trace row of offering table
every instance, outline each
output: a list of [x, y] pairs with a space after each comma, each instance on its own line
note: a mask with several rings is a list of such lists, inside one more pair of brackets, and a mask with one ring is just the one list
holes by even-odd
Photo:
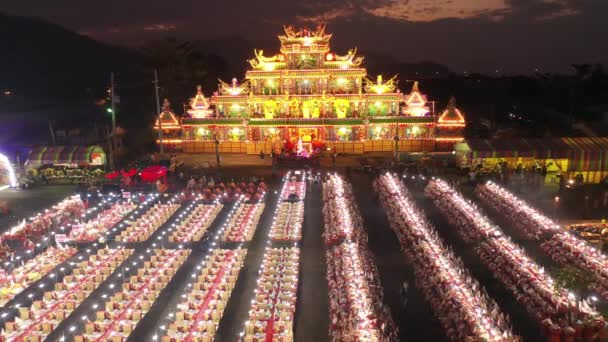
[[46, 210], [42, 213], [30, 218], [30, 222], [24, 221], [0, 235], [0, 242], [4, 242], [5, 240], [30, 238], [44, 235], [49, 229], [68, 222], [76, 218], [82, 217], [85, 213], [85, 207], [79, 195], [75, 195], [54, 205], [50, 210]]
[[[99, 206], [101, 210], [85, 223], [75, 225], [67, 237], [66, 242], [78, 242], [83, 251], [70, 247], [50, 248], [1, 279], [4, 305], [26, 288], [50, 286], [45, 293], [40, 291], [32, 295], [33, 302], [14, 310], [17, 316], [5, 320], [1, 341], [41, 341], [50, 336], [69, 333], [69, 338], [78, 341], [126, 341], [190, 254], [190, 249], [182, 248], [182, 243], [207, 243], [205, 237], [224, 205], [218, 203], [203, 203], [196, 200], [190, 204], [176, 203], [175, 198], [167, 201], [159, 199], [158, 203], [148, 206], [148, 201], [138, 206], [127, 200], [119, 199], [110, 205]], [[171, 315], [171, 322], [162, 328], [163, 334], [153, 336], [166, 341], [213, 341], [225, 308], [238, 279], [247, 251], [243, 244], [251, 241], [265, 207], [263, 195], [258, 201], [251, 203], [239, 198], [223, 224], [215, 231], [201, 262], [182, 296], [183, 300]], [[261, 267], [255, 293], [241, 339], [248, 341], [292, 341], [299, 274], [300, 250], [296, 243], [301, 240], [306, 182], [288, 177], [284, 183], [267, 240], [280, 245], [266, 249]], [[35, 283], [64, 262], [71, 264], [55, 284]], [[167, 226], [158, 237], [174, 248], [154, 249], [158, 241], [149, 239], [162, 226]], [[114, 240], [103, 247], [98, 242], [112, 232], [118, 232]], [[102, 300], [91, 305], [93, 312], [83, 306], [85, 300]], [[82, 319], [73, 317], [76, 309], [84, 312]], [[106, 292], [96, 299], [102, 293], [94, 291], [103, 288]]]
[[161, 204], [156, 204], [152, 207], [143, 215], [133, 222], [129, 222], [127, 227], [116, 237], [116, 240], [120, 242], [141, 242], [145, 241], [163, 224], [179, 209], [181, 205], [171, 202]]
[[[308, 173], [295, 171], [294, 173], [288, 172], [284, 179], [279, 199], [274, 212], [273, 222], [268, 237], [268, 247], [266, 247], [248, 314], [248, 318], [244, 325], [244, 330], [241, 334], [241, 341], [248, 342], [272, 342], [276, 341], [289, 342], [294, 340], [293, 331], [293, 325], [296, 307], [299, 278], [300, 249], [297, 242], [301, 239], [304, 205], [303, 201], [306, 195], [305, 186], [303, 181]], [[292, 246], [286, 246], [288, 242]]]
[[182, 222], [177, 227], [175, 231], [169, 237], [169, 241], [183, 243], [192, 242], [200, 240], [207, 231], [212, 222], [213, 222], [223, 207], [224, 206], [218, 202], [211, 204], [196, 204], [194, 208]]
[[516, 341], [517, 337], [513, 336], [507, 316], [503, 314], [496, 303], [486, 295], [483, 289], [464, 267], [461, 260], [454, 256], [453, 252], [446, 247], [424, 215], [416, 206], [409, 193], [396, 176], [388, 173], [382, 175], [375, 181], [374, 186], [387, 213], [391, 227], [397, 236], [403, 252], [414, 271], [417, 286], [431, 306], [435, 315], [441, 323], [448, 338], [453, 341]]
[[501, 232], [502, 231], [469, 202], [464, 200], [462, 196], [444, 181], [435, 179], [429, 182], [426, 192], [440, 210], [457, 228], [463, 238], [467, 241], [478, 245], [475, 249], [482, 262], [527, 311], [532, 318], [541, 326], [544, 335], [555, 341], [563, 340], [567, 341], [584, 335], [586, 340], [590, 340], [607, 325], [600, 314], [584, 302], [577, 305], [575, 297], [565, 289], [558, 288], [553, 279], [518, 246]]
[[242, 267], [247, 250], [239, 248], [234, 250], [220, 249], [214, 249], [202, 264], [202, 268], [190, 290], [186, 293], [184, 301], [178, 305], [178, 309], [175, 315], [175, 320], [170, 324], [166, 335], [161, 339], [165, 342], [190, 341], [212, 341], [229, 298], [235, 285]]
[[372, 256], [367, 246], [367, 237], [362, 224], [362, 219], [353, 199], [351, 186], [338, 175], [329, 175], [327, 181], [323, 185], [323, 193], [326, 252], [330, 323], [329, 336], [331, 341], [398, 341], [397, 329], [388, 309], [383, 303], [383, 294], [378, 271]]
[[75, 242], [91, 242], [97, 240], [111, 228], [115, 226], [119, 222], [137, 208], [137, 205], [129, 201], [118, 201], [109, 208], [99, 213], [95, 218], [83, 223], [72, 225], [72, 228], [68, 236], [68, 240]]
[[271, 229], [270, 235], [271, 241], [300, 241], [302, 237], [302, 228], [304, 212], [304, 206], [303, 202], [283, 202], [279, 204]]
[[477, 187], [476, 192], [480, 199], [500, 213], [529, 238], [542, 241], [541, 247], [554, 261], [562, 265], [572, 265], [590, 274], [595, 282], [590, 286], [604, 298], [608, 300], [608, 261], [605, 255], [583, 240], [575, 236], [533, 208], [510, 192], [494, 183], [489, 182]]
[[266, 205], [261, 200], [257, 203], [251, 204], [237, 201], [238, 205], [231, 217], [230, 217], [222, 237], [222, 241], [227, 242], [248, 242], [252, 239], [259, 221], [259, 219]]
[[46, 235], [53, 231], [59, 229], [63, 230], [77, 220], [85, 216], [85, 206], [79, 195], [75, 195], [67, 198], [40, 213], [28, 219], [23, 219], [20, 223], [9, 229], [0, 235], [0, 262], [7, 266], [13, 258], [18, 260], [22, 258], [21, 256], [14, 256], [17, 254], [15, 248], [6, 243], [10, 241], [19, 241], [25, 250], [26, 248], [30, 253], [35, 250], [34, 246], [38, 247], [40, 244], [32, 241], [40, 241], [44, 235], [44, 239], [49, 239]]
[[146, 260], [143, 266], [137, 269], [136, 273], [123, 283], [121, 288], [114, 292], [105, 305], [105, 310], [96, 312], [96, 320], [92, 322], [86, 322], [84, 334], [76, 337], [74, 341], [123, 341], [130, 335], [137, 324], [149, 310], [158, 296], [191, 252], [187, 249], [157, 249], [147, 262]]
[[14, 269], [10, 273], [0, 277], [0, 307], [6, 304], [27, 288], [49, 273], [56, 267], [70, 258], [77, 253], [77, 249], [69, 247], [50, 247], [42, 253], [24, 263], [23, 265]]
[[339, 243], [344, 240], [351, 240], [357, 242], [363, 239], [366, 243], [367, 236], [363, 227], [362, 219], [359, 214], [351, 215], [351, 213], [358, 213], [358, 209], [353, 199], [352, 189], [351, 185], [346, 183], [340, 176], [333, 175], [328, 178], [323, 187], [323, 213], [325, 224], [324, 240], [326, 245], [331, 245]]
[[99, 249], [96, 254], [90, 256], [88, 260], [80, 262], [78, 266], [72, 270], [71, 274], [64, 277], [62, 281], [54, 284], [54, 290], [45, 292], [42, 300], [34, 301], [30, 308], [19, 307], [19, 315], [14, 322], [6, 322], [2, 337], [2, 341], [26, 341], [41, 341], [53, 331], [77, 307], [125, 260], [134, 252], [129, 249]]

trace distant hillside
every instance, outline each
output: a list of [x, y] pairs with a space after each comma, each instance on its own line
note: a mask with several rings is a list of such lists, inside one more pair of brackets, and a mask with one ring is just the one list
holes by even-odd
[[0, 56], [0, 88], [11, 89], [15, 94], [24, 93], [30, 96], [42, 96], [51, 98], [81, 96], [90, 92], [92, 88], [108, 83], [109, 73], [112, 69], [117, 72], [128, 70], [128, 66], [141, 61], [141, 56], [131, 50], [103, 44], [41, 19], [12, 16], [0, 13], [0, 26], [2, 49]]

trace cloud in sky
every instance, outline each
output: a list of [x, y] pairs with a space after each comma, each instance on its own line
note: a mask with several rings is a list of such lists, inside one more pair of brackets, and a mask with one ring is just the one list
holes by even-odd
[[510, 16], [523, 14], [530, 15], [535, 19], [542, 20], [548, 20], [570, 15], [576, 15], [580, 13], [579, 7], [581, 0], [330, 0], [323, 2], [308, 1], [305, 5], [305, 9], [312, 14], [297, 16], [301, 21], [306, 22], [329, 21], [340, 18], [347, 18], [368, 14], [373, 16], [408, 22], [430, 22], [445, 19], [466, 19], [483, 18], [495, 21], [500, 21]]
[[328, 31], [335, 34], [332, 43], [338, 52], [357, 45], [362, 53], [384, 53], [405, 61], [434, 60], [457, 70], [532, 70], [537, 67], [553, 70], [568, 70], [570, 63], [591, 62], [607, 62], [608, 46], [598, 43], [605, 40], [605, 17], [608, 12], [608, 0], [255, 0], [212, 1], [208, 0], [106, 0], [96, 7], [83, 0], [22, 0], [7, 1], [0, 6], [0, 10], [19, 15], [39, 16], [99, 40], [126, 45], [139, 45], [144, 41], [169, 35], [190, 40], [235, 36], [258, 42], [262, 41], [275, 43], [275, 38], [284, 24], [313, 26], [320, 22], [328, 23]]

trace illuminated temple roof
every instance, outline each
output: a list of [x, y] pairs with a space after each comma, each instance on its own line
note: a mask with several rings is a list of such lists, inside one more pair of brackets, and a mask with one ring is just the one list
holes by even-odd
[[[162, 130], [172, 130], [181, 129], [181, 125], [175, 115], [171, 110], [170, 103], [168, 99], [164, 99], [163, 106], [162, 110], [160, 114], [160, 119], [162, 126]], [[159, 125], [159, 119], [156, 119], [154, 126], [155, 130], [161, 128], [161, 125]]]
[[[343, 70], [360, 67], [363, 61], [363, 57], [357, 56], [357, 48], [351, 49], [344, 55], [339, 55], [331, 52], [329, 42], [332, 36], [331, 34], [325, 34], [325, 25], [320, 25], [314, 30], [310, 30], [305, 28], [297, 30], [290, 26], [284, 26], [285, 34], [277, 36], [281, 44], [280, 53], [270, 56], [265, 56], [263, 50], [254, 50], [255, 58], [248, 61], [254, 70], [248, 72], [248, 78], [255, 77], [256, 72], [269, 72], [278, 70], [295, 69], [305, 70], [308, 69], [343, 69]], [[313, 60], [306, 58], [313, 54], [323, 56], [322, 61], [319, 65]], [[271, 77], [280, 76], [280, 74], [275, 75], [264, 73], [263, 77]]]
[[429, 107], [426, 106], [427, 100], [426, 96], [422, 94], [419, 90], [418, 82], [415, 81], [411, 91], [408, 95], [405, 96], [405, 100], [406, 106], [404, 111], [406, 115], [417, 116], [426, 116], [429, 112]]
[[464, 115], [456, 106], [456, 101], [454, 97], [451, 97], [448, 104], [446, 108], [441, 114], [438, 119], [438, 126], [456, 126], [465, 127], [465, 120]]
[[203, 93], [202, 86], [198, 85], [197, 90], [195, 97], [190, 100], [190, 107], [192, 108], [187, 111], [192, 117], [197, 118], [204, 118], [210, 116], [213, 111], [210, 107], [210, 103], [205, 97]]

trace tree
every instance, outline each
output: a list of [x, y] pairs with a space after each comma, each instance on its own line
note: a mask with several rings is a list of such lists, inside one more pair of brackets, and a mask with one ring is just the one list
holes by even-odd
[[[149, 43], [143, 47], [142, 51], [148, 58], [152, 70], [157, 69], [158, 73], [161, 93], [161, 97], [169, 98], [174, 104], [185, 103], [191, 97], [195, 90], [195, 86], [203, 81], [207, 74], [207, 59], [205, 55], [197, 51], [193, 48], [192, 44], [186, 41], [179, 41], [173, 37], [161, 40], [155, 41]], [[177, 105], [175, 111], [179, 112]]]

